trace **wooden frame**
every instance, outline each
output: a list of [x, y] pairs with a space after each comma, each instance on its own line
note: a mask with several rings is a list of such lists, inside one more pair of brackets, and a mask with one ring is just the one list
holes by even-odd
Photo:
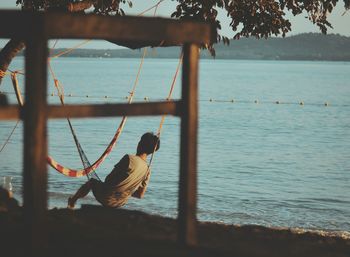
[[[53, 105], [47, 106], [47, 118], [80, 118], [104, 117], [123, 116], [157, 115], [161, 115], [165, 114], [177, 116], [181, 116], [182, 105], [182, 101], [174, 101], [172, 102], [156, 102], [144, 103], [122, 104], [104, 104], [82, 105], [69, 105], [67, 104], [63, 106], [59, 105]], [[15, 120], [24, 118], [24, 110], [20, 107], [16, 105], [11, 105], [2, 107], [0, 113], [0, 120]]]
[[[179, 116], [181, 120], [181, 129], [179, 201], [179, 212], [178, 217], [179, 225], [178, 240], [183, 245], [196, 245], [196, 232], [197, 148], [198, 101], [198, 44], [211, 44], [216, 38], [216, 29], [208, 23], [181, 21], [158, 18], [126, 17], [103, 17], [95, 15], [80, 15], [65, 13], [42, 13], [15, 11], [0, 11], [0, 23], [7, 24], [0, 31], [0, 38], [8, 38], [13, 37], [25, 40], [27, 46], [25, 59], [26, 73], [25, 78], [26, 92], [25, 103], [22, 109], [16, 106], [10, 106], [0, 107], [0, 120], [21, 118], [24, 123], [24, 166], [23, 171], [24, 183], [24, 202], [25, 218], [28, 235], [28, 248], [33, 256], [42, 256], [47, 235], [46, 226], [47, 194], [47, 166], [46, 162], [47, 152], [47, 142], [46, 127], [48, 118], [66, 118], [68, 113], [70, 118], [97, 117], [132, 115], [156, 115], [167, 114]], [[136, 42], [151, 43], [165, 40], [169, 44], [184, 44], [184, 50], [182, 80], [182, 97], [181, 101], [171, 102], [98, 105], [79, 105], [51, 106], [47, 104], [47, 41], [52, 38], [86, 38], [119, 40], [127, 42]]]

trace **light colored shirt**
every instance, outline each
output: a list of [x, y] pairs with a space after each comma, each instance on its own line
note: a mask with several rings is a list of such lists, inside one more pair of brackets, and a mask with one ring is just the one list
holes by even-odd
[[119, 207], [127, 203], [129, 197], [140, 187], [146, 187], [148, 183], [150, 178], [148, 170], [148, 166], [147, 162], [140, 157], [136, 155], [125, 155], [115, 166], [111, 173], [106, 177], [105, 182], [94, 181], [92, 189], [96, 199], [103, 205], [109, 207]]

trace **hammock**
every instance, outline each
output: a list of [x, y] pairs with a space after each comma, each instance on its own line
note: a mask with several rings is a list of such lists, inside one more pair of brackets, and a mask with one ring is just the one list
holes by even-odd
[[[116, 143], [123, 129], [127, 119], [126, 115], [123, 117], [121, 122], [115, 134], [110, 143], [102, 155], [91, 165], [78, 140], [75, 132], [68, 116], [67, 115], [67, 120], [81, 160], [83, 164], [84, 169], [77, 170], [65, 167], [54, 160], [52, 157], [48, 156], [47, 160], [49, 165], [64, 175], [71, 177], [80, 177], [86, 175], [89, 179], [93, 177], [99, 180], [101, 180], [96, 173], [95, 170], [105, 159], [112, 150]], [[138, 81], [145, 56], [148, 48], [144, 48], [143, 54], [141, 60], [139, 68], [134, 84], [133, 88], [130, 94], [128, 103], [131, 103], [135, 92]], [[64, 97], [63, 90], [52, 69], [50, 62], [48, 62], [49, 68], [52, 76], [54, 80], [57, 91], [62, 105], [64, 105]], [[88, 39], [82, 43], [60, 54], [57, 54], [51, 58], [59, 57], [61, 55], [69, 52], [75, 49], [89, 41]], [[140, 15], [152, 9], [155, 9], [153, 16], [156, 14], [158, 7], [164, 0], [160, 0], [155, 5], [138, 15]], [[57, 42], [56, 40], [55, 46]], [[153, 159], [153, 153], [152, 156]]]
[[[50, 156], [47, 157], [47, 161], [50, 166], [56, 170], [64, 175], [71, 177], [75, 177], [88, 176], [88, 178], [95, 178], [99, 180], [101, 179], [98, 176], [95, 171], [97, 168], [105, 159], [115, 146], [118, 139], [125, 125], [127, 118], [126, 116], [123, 117], [120, 123], [116, 132], [108, 146], [101, 156], [91, 165], [78, 140], [75, 131], [67, 114], [67, 120], [75, 143], [81, 160], [83, 164], [84, 168], [79, 170], [69, 168], [64, 166], [60, 164], [56, 161]], [[56, 88], [62, 105], [64, 105], [64, 97], [63, 88], [56, 76], [49, 62], [48, 64], [51, 74], [54, 79], [54, 83]], [[132, 102], [133, 98], [139, 78], [145, 56], [147, 52], [146, 48], [145, 48], [142, 56], [137, 75], [131, 92], [128, 101], [129, 105]]]
[[[50, 166], [52, 167], [62, 174], [71, 177], [75, 177], [88, 176], [88, 178], [95, 178], [99, 180], [101, 179], [98, 176], [95, 171], [99, 165], [103, 162], [108, 155], [113, 149], [123, 129], [127, 119], [125, 115], [121, 121], [117, 130], [111, 141], [101, 156], [91, 165], [77, 137], [74, 129], [68, 116], [67, 120], [79, 153], [79, 155], [83, 164], [84, 168], [79, 170], [65, 167], [57, 162], [50, 156], [47, 157], [47, 160]], [[11, 72], [11, 77], [14, 89], [19, 105], [23, 107], [23, 102], [21, 93], [18, 85], [17, 72]], [[50, 70], [54, 78], [55, 85], [57, 89], [60, 100], [62, 105], [64, 105], [64, 96], [62, 87], [56, 77], [49, 63]], [[180, 66], [182, 62], [182, 55], [181, 55], [176, 71], [174, 75], [170, 90], [168, 96], [165, 100], [170, 101], [174, 88], [178, 74]], [[128, 103], [131, 103], [135, 92], [138, 80], [146, 52], [146, 49], [145, 49], [140, 65], [138, 73], [134, 84], [133, 89], [130, 93], [129, 99]], [[165, 115], [163, 115], [157, 132], [157, 136], [160, 137], [163, 124], [165, 119]], [[153, 152], [148, 166], [148, 171], [152, 163], [156, 146]], [[1, 150], [5, 147], [5, 143], [4, 145]], [[17, 127], [18, 121], [16, 125]]]

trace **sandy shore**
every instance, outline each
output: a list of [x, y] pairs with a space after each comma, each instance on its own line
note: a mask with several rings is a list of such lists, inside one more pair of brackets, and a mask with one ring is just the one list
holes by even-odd
[[[191, 249], [180, 247], [176, 242], [176, 220], [148, 214], [139, 211], [119, 210], [112, 210], [97, 206], [88, 205], [73, 211], [65, 209], [53, 209], [48, 211], [49, 246], [48, 256], [143, 256], [234, 256], [302, 257], [339, 257], [350, 257], [350, 239], [343, 238], [338, 236], [322, 235], [318, 233], [294, 231], [287, 229], [275, 229], [258, 226], [238, 226], [213, 223], [198, 223], [199, 246]], [[0, 212], [0, 228], [1, 256], [27, 256], [23, 246], [25, 242], [24, 236], [25, 232], [22, 225], [23, 218], [22, 209], [12, 212]]]

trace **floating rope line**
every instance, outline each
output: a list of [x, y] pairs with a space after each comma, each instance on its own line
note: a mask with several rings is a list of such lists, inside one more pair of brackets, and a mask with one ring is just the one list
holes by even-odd
[[[210, 98], [208, 99], [199, 99], [198, 102], [222, 103], [241, 104], [253, 104], [257, 105], [262, 104], [288, 105], [313, 106], [330, 106], [345, 107], [349, 107], [350, 104], [334, 104], [327, 101], [320, 103], [305, 102], [303, 101], [295, 102], [285, 101], [287, 102], [281, 101], [266, 101], [254, 100], [248, 101], [250, 100], [231, 99], [227, 100], [221, 99], [216, 99]], [[128, 100], [130, 96], [119, 96], [99, 95], [101, 96], [95, 95], [79, 95], [70, 93], [68, 94], [63, 94], [64, 98], [84, 98], [104, 100], [103, 101], [116, 99], [121, 100]], [[164, 98], [151, 98], [147, 96], [143, 97], [135, 97], [132, 99], [139, 101], [147, 101], [145, 102], [154, 101], [164, 101]], [[0, 93], [9, 95], [13, 95], [16, 93], [5, 91], [0, 91]], [[51, 93], [46, 95], [50, 97], [58, 96], [58, 94]]]

